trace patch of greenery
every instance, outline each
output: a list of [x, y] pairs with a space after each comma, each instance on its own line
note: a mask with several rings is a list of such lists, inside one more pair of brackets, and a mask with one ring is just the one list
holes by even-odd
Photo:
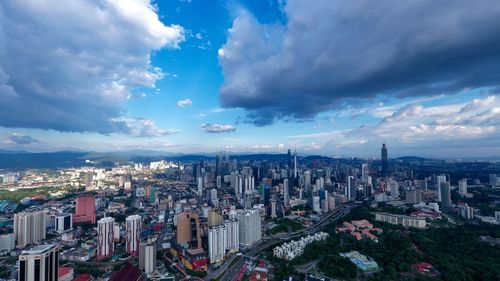
[[282, 219], [277, 222], [278, 224], [277, 226], [270, 230], [270, 233], [274, 235], [275, 234], [283, 232], [294, 232], [300, 230], [304, 228], [302, 224], [291, 220], [289, 219]]
[[0, 189], [0, 199], [3, 200], [7, 200], [19, 203], [20, 200], [26, 197], [31, 197], [37, 195], [42, 195], [48, 197], [50, 196], [50, 193], [53, 193], [66, 189], [65, 187], [57, 187], [45, 186], [45, 187], [24, 189], [20, 189], [13, 191], [12, 191], [5, 189]]

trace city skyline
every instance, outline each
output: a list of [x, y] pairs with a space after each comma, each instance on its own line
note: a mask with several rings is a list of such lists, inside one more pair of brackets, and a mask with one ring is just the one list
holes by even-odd
[[36, 1], [26, 2], [0, 2], [0, 89], [2, 110], [0, 114], [0, 150], [37, 152], [58, 151], [86, 151], [109, 152], [148, 151], [191, 154], [229, 151], [233, 154], [252, 153], [285, 153], [296, 148], [300, 155], [380, 157], [380, 145], [387, 142], [389, 157], [414, 156], [447, 158], [500, 156], [500, 111], [499, 76], [500, 44], [495, 36], [500, 26], [493, 24], [500, 15], [500, 5], [494, 1], [485, 1], [481, 6], [465, 1], [450, 1], [448, 5], [439, 6], [430, 1], [410, 1], [404, 4], [384, 0], [375, 4], [368, 1], [322, 1], [315, 6], [301, 0], [277, 1], [202, 1], [196, 0], [148, 1], [95, 1], [58, 2], [57, 7]]

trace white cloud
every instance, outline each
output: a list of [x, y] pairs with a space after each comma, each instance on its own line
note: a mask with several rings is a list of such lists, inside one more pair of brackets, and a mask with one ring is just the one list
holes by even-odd
[[226, 133], [233, 132], [237, 129], [231, 125], [215, 124], [204, 123], [201, 127], [204, 130], [209, 133]]
[[55, 1], [0, 1], [0, 92], [2, 96], [0, 103], [0, 126], [48, 129], [72, 132], [127, 133], [121, 130], [127, 127], [118, 126], [114, 120], [121, 118], [124, 111], [122, 105], [128, 99], [134, 96], [130, 90], [143, 87], [154, 88], [157, 81], [166, 75], [161, 69], [151, 64], [151, 52], [165, 48], [177, 49], [185, 39], [184, 30], [180, 25], [165, 25], [159, 18], [156, 7], [147, 0], [89, 0]]
[[154, 121], [148, 119], [138, 118], [117, 118], [112, 120], [115, 123], [122, 127], [122, 131], [126, 132], [129, 135], [133, 137], [155, 137], [166, 136], [174, 134], [181, 132], [176, 129], [163, 129], [156, 126]]
[[177, 101], [177, 106], [181, 108], [188, 107], [188, 106], [192, 106], [193, 103], [192, 102], [190, 99], [185, 99]]

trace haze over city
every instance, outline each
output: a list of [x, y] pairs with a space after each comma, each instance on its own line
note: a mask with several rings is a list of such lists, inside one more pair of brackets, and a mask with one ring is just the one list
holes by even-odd
[[394, 156], [412, 155], [441, 158], [500, 156], [499, 36], [500, 25], [494, 24], [500, 16], [500, 7], [496, 1], [482, 1], [481, 5], [468, 1], [451, 1], [440, 6], [433, 1], [315, 1], [234, 1], [230, 0], [206, 1], [192, 0], [142, 1], [62, 1], [55, 7], [47, 1], [5, 1], [0, 4], [0, 104], [0, 149], [10, 151], [128, 151], [143, 150], [182, 153], [212, 153], [228, 149], [235, 153], [284, 153], [291, 147], [306, 155], [377, 157], [380, 144], [386, 141]]

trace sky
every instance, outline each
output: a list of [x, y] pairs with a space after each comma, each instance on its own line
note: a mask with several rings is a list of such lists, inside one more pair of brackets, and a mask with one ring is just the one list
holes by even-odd
[[168, 0], [160, 1], [138, 0], [21, 0], [0, 2], [0, 150], [27, 151], [129, 151], [144, 150], [181, 153], [208, 153], [229, 150], [234, 153], [283, 153], [290, 149], [309, 155], [379, 157], [381, 144], [386, 142], [391, 156], [411, 155], [444, 158], [500, 156], [500, 6], [498, 1], [447, 0], [438, 4], [432, 0], [382, 1], [356, 0]]

